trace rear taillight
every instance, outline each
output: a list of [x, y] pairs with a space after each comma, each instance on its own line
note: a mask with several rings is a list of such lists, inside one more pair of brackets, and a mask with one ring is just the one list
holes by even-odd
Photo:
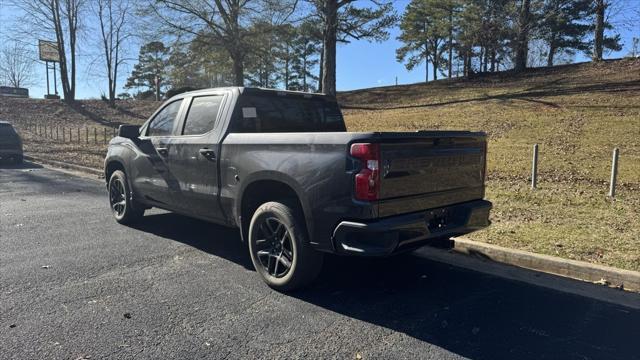
[[380, 185], [380, 173], [379, 169], [380, 161], [380, 149], [378, 144], [364, 143], [356, 143], [351, 145], [350, 152], [351, 155], [361, 161], [363, 165], [361, 170], [355, 176], [355, 185], [354, 194], [356, 199], [368, 201], [378, 200]]

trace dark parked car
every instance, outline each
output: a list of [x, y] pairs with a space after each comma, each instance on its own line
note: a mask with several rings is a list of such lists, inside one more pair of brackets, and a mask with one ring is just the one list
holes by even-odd
[[0, 120], [0, 161], [10, 161], [19, 164], [23, 162], [23, 155], [22, 140], [11, 124]]
[[336, 99], [322, 95], [261, 89], [232, 87], [183, 93], [167, 100], [143, 126], [121, 126], [118, 136], [110, 142], [105, 162], [105, 173], [112, 212], [118, 222], [129, 223], [139, 220], [147, 208], [157, 207], [239, 229], [242, 240], [248, 242], [252, 263], [267, 284], [280, 290], [289, 290], [310, 283], [319, 272], [324, 253], [369, 256], [385, 256], [412, 249], [434, 240], [464, 234], [487, 226], [491, 203], [483, 200], [486, 156], [486, 139], [483, 133], [460, 131], [424, 131], [400, 133], [348, 132]]

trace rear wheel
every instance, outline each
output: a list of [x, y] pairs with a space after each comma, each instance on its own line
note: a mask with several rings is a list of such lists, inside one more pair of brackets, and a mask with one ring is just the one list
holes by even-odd
[[318, 275], [322, 266], [323, 254], [313, 249], [309, 245], [302, 214], [294, 205], [286, 201], [280, 202], [268, 202], [260, 206], [255, 212], [252, 218], [249, 229], [249, 248], [253, 265], [266, 283], [272, 288], [282, 291], [289, 291], [309, 285]]
[[110, 177], [108, 189], [109, 193], [109, 202], [112, 213], [117, 222], [124, 224], [131, 224], [140, 220], [144, 214], [144, 207], [132, 200], [130, 195], [130, 191], [125, 173], [120, 170], [116, 170]]

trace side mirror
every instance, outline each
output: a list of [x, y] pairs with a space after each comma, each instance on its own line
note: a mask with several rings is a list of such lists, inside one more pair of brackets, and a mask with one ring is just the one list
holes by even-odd
[[141, 126], [135, 125], [120, 125], [119, 128], [118, 132], [118, 136], [130, 139], [134, 139], [139, 137], [140, 127]]

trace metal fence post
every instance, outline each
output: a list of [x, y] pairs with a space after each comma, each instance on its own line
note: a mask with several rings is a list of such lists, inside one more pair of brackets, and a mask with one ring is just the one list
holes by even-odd
[[534, 144], [533, 149], [532, 169], [531, 182], [531, 187], [532, 189], [536, 189], [537, 185], [537, 178], [538, 158], [538, 144]]
[[78, 126], [77, 131], [77, 142], [79, 143], [81, 142], [80, 137], [80, 129]]
[[614, 147], [612, 161], [611, 176], [609, 194], [610, 197], [615, 197], [618, 167], [619, 149]]
[[88, 145], [89, 141], [89, 132], [88, 127], [85, 127], [86, 142]]
[[97, 128], [94, 127], [94, 143], [97, 144]]
[[66, 128], [62, 127], [62, 140], [63, 144], [65, 142], [65, 138], [66, 134], [65, 129]]

